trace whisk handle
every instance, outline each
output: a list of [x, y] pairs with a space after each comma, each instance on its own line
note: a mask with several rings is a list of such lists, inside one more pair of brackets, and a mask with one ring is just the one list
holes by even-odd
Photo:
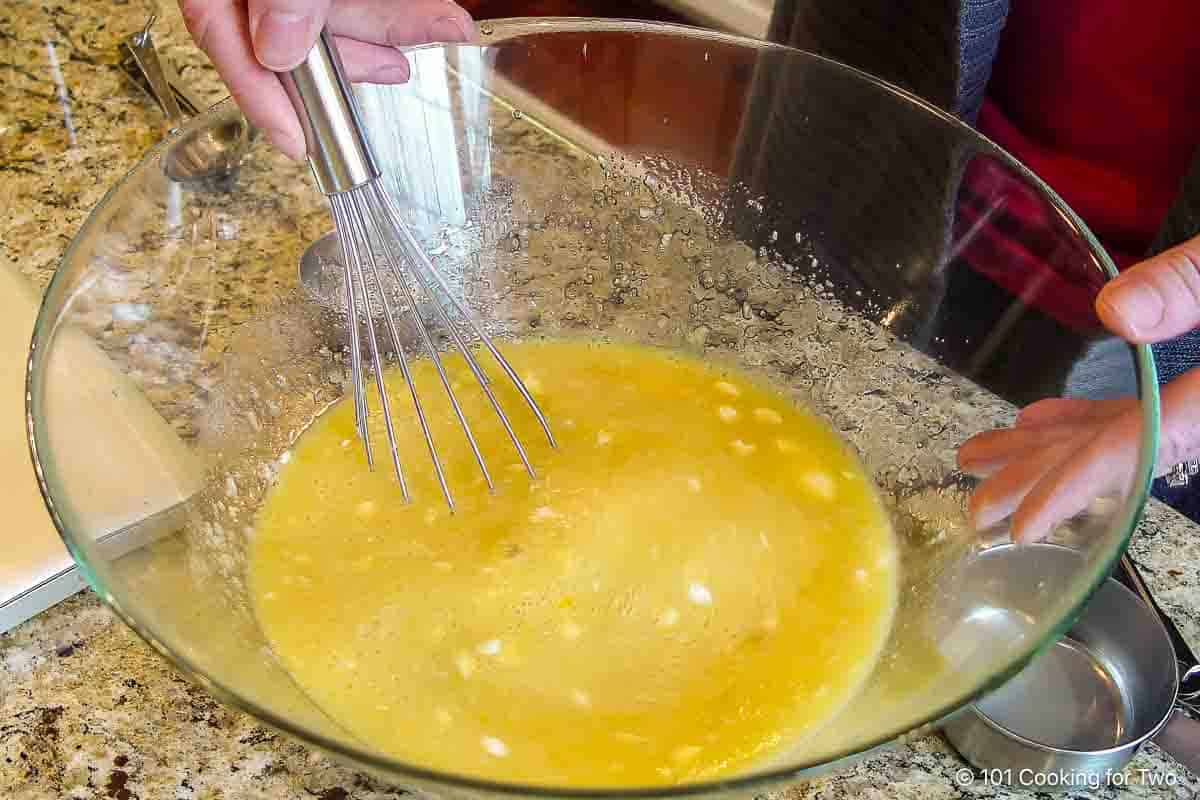
[[304, 129], [308, 159], [320, 191], [327, 195], [341, 193], [358, 187], [378, 177], [380, 172], [366, 136], [351, 85], [347, 79], [335, 45], [327, 31], [323, 31], [302, 63], [288, 73], [280, 73], [279, 77], [290, 98]]

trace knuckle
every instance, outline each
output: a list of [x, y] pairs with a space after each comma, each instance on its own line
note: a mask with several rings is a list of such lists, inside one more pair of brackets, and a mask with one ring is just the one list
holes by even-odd
[[1189, 458], [1189, 452], [1194, 444], [1194, 437], [1181, 427], [1168, 425], [1162, 430], [1159, 451], [1159, 461], [1165, 467], [1170, 467]]
[[408, 30], [408, 23], [404, 19], [395, 18], [387, 21], [382, 32], [382, 44], [386, 46], [402, 46], [406, 44], [409, 37]]
[[1196, 306], [1200, 307], [1200, 236], [1176, 248], [1172, 258], [1168, 259], [1167, 263], [1172, 283], [1178, 284], [1174, 288], [1193, 302]]
[[223, 4], [215, 3], [210, 0], [180, 0], [180, 6], [182, 17], [186, 27], [198, 46], [203, 50], [207, 52], [209, 48], [215, 15], [223, 8]]
[[1200, 458], [1200, 414], [1196, 410], [1200, 405], [1200, 370], [1195, 370], [1177, 379], [1165, 391], [1162, 406], [1162, 422], [1159, 439], [1158, 462], [1161, 467], [1170, 467], [1182, 462]]

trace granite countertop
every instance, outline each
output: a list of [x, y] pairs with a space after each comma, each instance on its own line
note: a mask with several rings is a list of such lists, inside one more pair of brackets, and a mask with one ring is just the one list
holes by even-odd
[[[15, 798], [295, 798], [338, 800], [397, 797], [405, 793], [343, 768], [216, 702], [210, 695], [181, 677], [86, 591], [0, 637], [0, 796]], [[5, 201], [0, 207], [0, 257], [44, 288], [68, 242], [95, 203], [162, 133], [164, 120], [155, 107], [131, 89], [116, 63], [115, 44], [144, 23], [152, 4], [135, 0], [18, 0], [0, 8], [0, 173]], [[794, 798], [1019, 798], [1036, 796], [989, 786], [979, 779], [960, 786], [962, 762], [937, 735], [901, 744], [829, 776], [786, 791]], [[1191, 642], [1200, 642], [1200, 530], [1167, 509], [1152, 507], [1130, 549], [1161, 602]], [[1073, 796], [1182, 798], [1200, 795], [1200, 779], [1149, 745], [1129, 767], [1127, 784]], [[225, 95], [210, 65], [188, 40], [174, 4], [164, 4], [154, 33], [160, 50], [178, 67], [184, 80], [207, 102]]]

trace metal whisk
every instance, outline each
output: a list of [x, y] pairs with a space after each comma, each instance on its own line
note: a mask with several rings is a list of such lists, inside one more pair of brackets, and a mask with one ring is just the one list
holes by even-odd
[[427, 418], [419, 398], [397, 324], [397, 305], [411, 317], [490, 491], [495, 489], [492, 477], [439, 356], [438, 349], [419, 312], [419, 300], [427, 300], [502, 423], [531, 479], [536, 474], [527, 454], [466, 340], [473, 335], [495, 359], [534, 413], [552, 447], [557, 445], [545, 416], [512, 367], [452, 293], [403, 220], [380, 181], [381, 172], [370, 147], [352, 91], [331, 36], [324, 31], [300, 67], [279, 76], [304, 126], [308, 159], [318, 187], [329, 200], [342, 253], [344, 291], [349, 328], [356, 427], [371, 468], [375, 463], [368, 431], [368, 411], [363, 362], [361, 329], [365, 324], [367, 348], [376, 383], [394, 469], [406, 503], [411, 497], [400, 459], [384, 378], [385, 358], [380, 349], [372, 314], [376, 309], [384, 321], [396, 359], [410, 391], [414, 407], [441, 488], [451, 511], [455, 504]]

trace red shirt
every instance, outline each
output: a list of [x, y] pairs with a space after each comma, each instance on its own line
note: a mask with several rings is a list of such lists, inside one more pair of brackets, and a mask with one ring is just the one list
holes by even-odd
[[[1180, 182], [1200, 144], [1200, 52], [1194, 44], [1200, 37], [1200, 1], [1182, 0], [1014, 0], [977, 127], [1048, 183], [1091, 229], [1121, 269], [1143, 258], [1180, 186]], [[979, 241], [964, 253], [973, 264], [1015, 292], [1017, 282], [1034, 277], [1048, 311], [1074, 327], [1092, 327], [1091, 301], [1096, 290], [1094, 275], [1078, 274], [1040, 246], [1060, 237], [1034, 234], [1029, 242]], [[1019, 190], [1012, 178], [978, 164], [967, 177], [968, 189], [983, 199], [1007, 195], [1000, 213], [1033, 228], [1051, 225], [1036, 199]]]

